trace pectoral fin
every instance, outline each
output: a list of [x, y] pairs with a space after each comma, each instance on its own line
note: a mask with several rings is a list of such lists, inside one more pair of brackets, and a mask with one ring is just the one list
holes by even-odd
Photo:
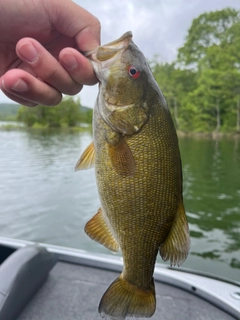
[[190, 248], [190, 240], [188, 224], [183, 203], [181, 202], [178, 209], [173, 225], [166, 239], [160, 247], [160, 255], [164, 261], [170, 260], [171, 266], [177, 264], [178, 266], [182, 264], [186, 259]]
[[119, 136], [118, 141], [112, 144], [113, 143], [108, 143], [108, 150], [111, 161], [112, 164], [117, 173], [123, 176], [133, 176], [135, 172], [136, 167], [134, 158], [132, 153], [129, 147], [126, 142], [122, 136]]
[[94, 143], [92, 142], [85, 150], [82, 154], [75, 167], [75, 171], [84, 170], [92, 168], [94, 166], [95, 158], [95, 154]]
[[119, 249], [119, 245], [108, 225], [105, 220], [101, 208], [99, 208], [98, 212], [94, 215], [92, 219], [89, 220], [85, 226], [85, 231], [88, 236], [92, 239], [98, 242], [103, 245], [107, 248], [116, 253]]

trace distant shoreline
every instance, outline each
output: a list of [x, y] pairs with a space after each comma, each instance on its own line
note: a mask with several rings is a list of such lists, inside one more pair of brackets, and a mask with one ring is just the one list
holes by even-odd
[[240, 132], [189, 132], [177, 131], [178, 138], [179, 137], [186, 137], [203, 138], [213, 138], [211, 139], [224, 138], [226, 137], [240, 139]]
[[[91, 124], [87, 123], [83, 123], [78, 126], [70, 127], [65, 127], [61, 128], [57, 127], [43, 127], [39, 126], [27, 127], [20, 123], [16, 121], [0, 120], [0, 130], [3, 131], [12, 131], [16, 130], [35, 131], [72, 131], [79, 132], [83, 131], [88, 130], [91, 128]], [[177, 129], [177, 134], [179, 138], [192, 137], [201, 139], [204, 138], [208, 139], [229, 138], [240, 139], [240, 132], [188, 132], [178, 131]]]
[[91, 128], [91, 124], [87, 123], [83, 123], [78, 126], [66, 127], [46, 127], [37, 125], [32, 127], [28, 127], [21, 123], [19, 123], [16, 121], [6, 121], [0, 120], [0, 131], [19, 131], [17, 130], [26, 131], [35, 131], [33, 132], [40, 131], [57, 131], [62, 132], [66, 131], [79, 132], [88, 130]]

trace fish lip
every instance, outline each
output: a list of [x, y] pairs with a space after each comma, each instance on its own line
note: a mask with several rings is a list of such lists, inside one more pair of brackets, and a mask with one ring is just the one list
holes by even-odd
[[113, 46], [117, 46], [121, 43], [125, 41], [129, 41], [128, 39], [130, 38], [131, 41], [133, 35], [131, 31], [127, 31], [129, 32], [126, 32], [119, 38], [104, 45], [102, 46], [108, 46], [106, 47]]
[[103, 81], [108, 78], [109, 72], [109, 67], [111, 66], [115, 59], [117, 59], [129, 46], [129, 45], [132, 41], [132, 33], [133, 32], [129, 31], [125, 33], [118, 39], [102, 46], [99, 46], [92, 50], [88, 51], [84, 53], [85, 57], [89, 59], [92, 65], [97, 77], [99, 81]]
[[[113, 41], [101, 46], [99, 46], [94, 49], [89, 51], [83, 52], [83, 55], [89, 59], [93, 62], [102, 63], [112, 60], [119, 52], [120, 51], [125, 51], [129, 44], [132, 40], [132, 33], [133, 32], [129, 31], [125, 33], [122, 36], [116, 40]], [[106, 59], [101, 60], [97, 58], [98, 51], [104, 49], [110, 52], [111, 57]]]

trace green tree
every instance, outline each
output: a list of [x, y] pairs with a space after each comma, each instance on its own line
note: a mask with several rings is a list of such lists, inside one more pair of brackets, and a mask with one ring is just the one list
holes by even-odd
[[[182, 129], [184, 126], [184, 119], [186, 111], [185, 107], [186, 103], [186, 98], [189, 92], [194, 89], [195, 75], [191, 70], [177, 68], [175, 63], [167, 64], [169, 63], [159, 63], [155, 60], [152, 65], [153, 74], [161, 89], [167, 102], [174, 119], [175, 125], [177, 129]], [[186, 114], [186, 119], [188, 116]]]
[[53, 128], [66, 127], [70, 127], [77, 126], [81, 122], [90, 122], [92, 110], [86, 111], [86, 109], [81, 106], [79, 99], [75, 100], [70, 97], [65, 97], [60, 104], [54, 107], [48, 107], [41, 105], [34, 108], [28, 108], [23, 106], [19, 109], [18, 114], [18, 120], [23, 122], [26, 126], [31, 127], [46, 127]]
[[239, 130], [240, 126], [240, 22], [240, 15], [239, 11], [229, 8], [218, 11], [205, 13], [194, 19], [188, 33], [184, 46], [179, 49], [178, 56], [178, 64], [183, 70], [190, 69], [195, 73], [195, 88], [187, 95], [186, 104], [182, 108], [188, 110], [192, 110], [190, 119], [193, 131], [220, 131]]
[[226, 82], [226, 85], [229, 91], [231, 91], [233, 96], [233, 100], [232, 104], [232, 113], [230, 113], [234, 116], [234, 120], [230, 123], [235, 123], [237, 132], [240, 132], [240, 21], [234, 24], [228, 29], [227, 34], [227, 39], [224, 44], [225, 45], [224, 49], [228, 54], [229, 67], [228, 70], [228, 78]]
[[238, 11], [232, 8], [226, 8], [220, 11], [208, 12], [202, 14], [197, 18], [193, 20], [192, 24], [188, 32], [185, 43], [183, 47], [179, 48], [178, 53], [178, 62], [180, 62], [186, 66], [195, 66], [206, 54], [207, 48], [215, 45], [219, 45], [223, 42], [229, 41], [230, 36], [228, 31], [232, 26], [240, 21], [240, 16]]

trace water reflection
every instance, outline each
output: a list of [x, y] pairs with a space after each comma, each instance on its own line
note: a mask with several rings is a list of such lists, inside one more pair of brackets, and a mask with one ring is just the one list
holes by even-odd
[[[0, 232], [2, 236], [12, 237], [67, 246], [94, 251], [109, 253], [105, 248], [90, 240], [84, 233], [83, 229], [85, 224], [97, 211], [99, 203], [95, 181], [94, 170], [90, 170], [74, 173], [74, 166], [81, 153], [92, 140], [91, 134], [87, 131], [81, 133], [77, 132], [15, 131], [0, 131], [0, 210], [1, 214], [0, 227]], [[239, 139], [223, 139], [219, 140], [184, 138], [179, 140], [182, 157], [184, 182], [184, 199], [191, 232], [191, 251], [189, 257], [183, 266], [197, 269], [231, 278], [239, 281], [240, 277], [240, 149]]]
[[225, 261], [234, 268], [238, 268], [240, 261], [240, 196], [239, 192], [240, 184], [240, 167], [239, 163], [240, 157], [240, 150], [238, 140], [222, 139], [217, 141], [209, 140], [181, 139], [180, 142], [182, 154], [184, 183], [185, 203], [188, 214], [188, 219], [190, 223], [192, 242], [191, 254], [216, 261]]

